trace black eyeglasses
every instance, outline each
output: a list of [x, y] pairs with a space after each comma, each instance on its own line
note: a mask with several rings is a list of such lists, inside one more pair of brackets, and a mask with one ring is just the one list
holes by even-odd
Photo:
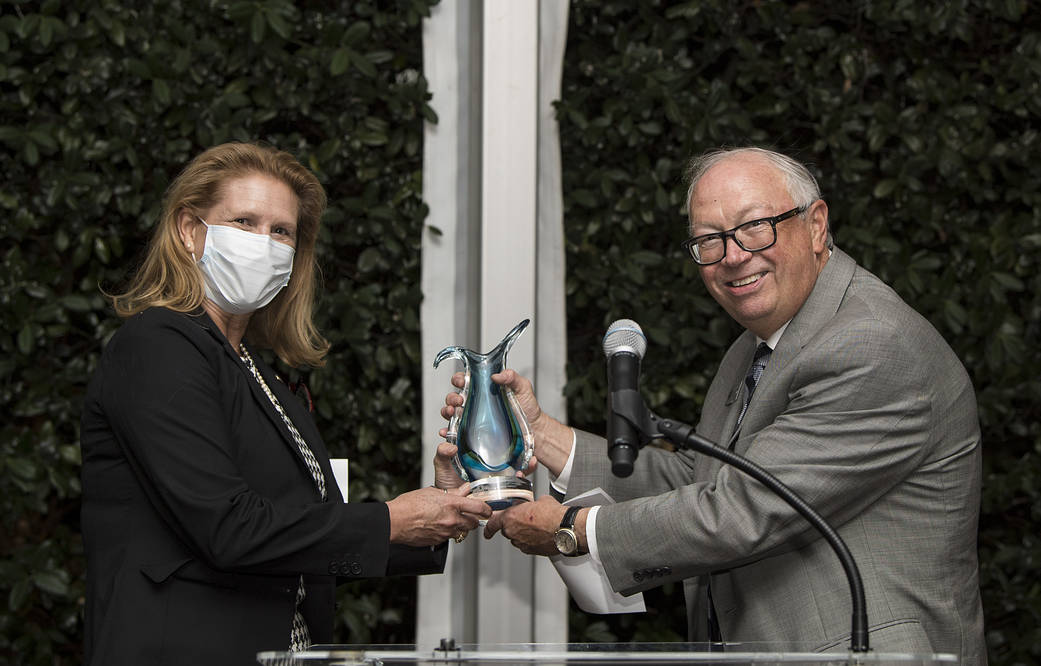
[[726, 231], [702, 235], [689, 239], [683, 243], [683, 247], [688, 251], [695, 262], [702, 266], [714, 264], [722, 260], [726, 256], [727, 237], [731, 237], [741, 249], [750, 252], [757, 252], [767, 249], [776, 243], [776, 225], [780, 222], [803, 213], [809, 208], [808, 204], [793, 209], [773, 217], [751, 220]]

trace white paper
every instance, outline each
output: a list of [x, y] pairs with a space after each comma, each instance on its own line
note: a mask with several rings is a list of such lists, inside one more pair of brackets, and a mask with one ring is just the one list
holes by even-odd
[[341, 493], [344, 502], [348, 503], [348, 481], [349, 477], [348, 470], [348, 464], [349, 460], [345, 458], [331, 458], [330, 461], [334, 477], [337, 485]]
[[[589, 554], [572, 557], [560, 555], [549, 557], [579, 608], [588, 613], [605, 614], [645, 612], [644, 598], [642, 593], [626, 597], [614, 591], [601, 564], [595, 561]], [[565, 504], [586, 507], [615, 503], [601, 488], [595, 488], [568, 500]]]

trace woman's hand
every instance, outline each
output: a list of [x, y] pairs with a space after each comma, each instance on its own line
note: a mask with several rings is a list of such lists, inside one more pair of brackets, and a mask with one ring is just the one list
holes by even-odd
[[486, 502], [466, 497], [470, 484], [464, 484], [449, 491], [431, 487], [423, 488], [405, 493], [387, 502], [390, 514], [390, 542], [414, 546], [430, 546], [439, 544], [449, 538], [454, 538], [459, 541], [478, 525], [478, 521], [488, 519], [493, 512]]

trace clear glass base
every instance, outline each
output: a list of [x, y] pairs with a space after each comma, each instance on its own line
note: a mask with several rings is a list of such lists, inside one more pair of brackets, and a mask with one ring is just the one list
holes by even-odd
[[442, 639], [440, 648], [431, 646], [421, 649], [413, 645], [382, 646], [346, 645], [313, 645], [307, 651], [294, 653], [260, 652], [256, 661], [266, 666], [377, 666], [550, 666], [675, 665], [703, 664], [707, 666], [957, 666], [960, 661], [956, 655], [947, 653], [909, 653], [851, 652], [844, 644], [836, 645], [830, 653], [817, 653], [818, 644], [783, 643], [621, 643], [558, 644], [542, 643], [518, 644], [457, 644], [451, 639]]
[[484, 501], [494, 510], [501, 510], [522, 502], [534, 501], [533, 486], [530, 480], [522, 477], [512, 476], [493, 476], [477, 479], [471, 483], [470, 497]]

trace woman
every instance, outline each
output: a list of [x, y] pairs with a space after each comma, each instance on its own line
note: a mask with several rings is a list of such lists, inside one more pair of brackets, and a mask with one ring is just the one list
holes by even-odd
[[[329, 345], [312, 325], [316, 239], [326, 197], [317, 179], [289, 154], [253, 144], [226, 144], [209, 149], [194, 159], [167, 189], [161, 217], [144, 262], [125, 293], [111, 297], [118, 313], [128, 319], [107, 345], [87, 393], [82, 422], [82, 524], [88, 564], [85, 657], [86, 664], [254, 664], [257, 651], [297, 649], [331, 640], [335, 578], [441, 572], [450, 536], [459, 539], [491, 513], [485, 503], [464, 497], [468, 488], [415, 490], [384, 503], [344, 503], [331, 471], [328, 453], [310, 416], [256, 351], [268, 347], [288, 364], [320, 366]], [[434, 466], [444, 488], [455, 478], [448, 461], [454, 447], [442, 446]]]

